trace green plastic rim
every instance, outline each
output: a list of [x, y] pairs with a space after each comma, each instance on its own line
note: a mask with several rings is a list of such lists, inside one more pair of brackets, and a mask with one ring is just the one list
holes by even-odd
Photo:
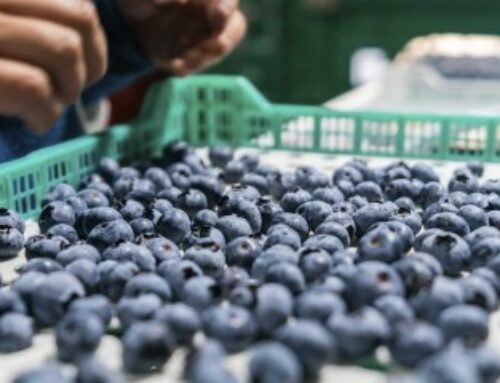
[[102, 157], [133, 160], [148, 158], [159, 153], [166, 143], [183, 138], [196, 147], [212, 146], [223, 144], [236, 147], [363, 156], [377, 156], [407, 159], [430, 159], [434, 160], [500, 162], [500, 118], [417, 114], [335, 111], [319, 106], [283, 105], [271, 104], [245, 78], [229, 76], [195, 76], [187, 79], [171, 79], [154, 86], [145, 99], [140, 118], [129, 124], [116, 126], [99, 135], [89, 135], [36, 151], [25, 157], [3, 164], [0, 168], [0, 206], [14, 209], [29, 219], [39, 214], [42, 196], [53, 186], [63, 181], [76, 186], [84, 175], [93, 171]]

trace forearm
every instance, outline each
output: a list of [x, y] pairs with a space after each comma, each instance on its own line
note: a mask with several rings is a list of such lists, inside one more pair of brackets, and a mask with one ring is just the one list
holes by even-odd
[[96, 101], [111, 94], [149, 72], [153, 69], [151, 62], [146, 58], [125, 20], [115, 0], [93, 0], [96, 5], [108, 42], [109, 62], [109, 68], [104, 78], [84, 92], [84, 103], [91, 103]]

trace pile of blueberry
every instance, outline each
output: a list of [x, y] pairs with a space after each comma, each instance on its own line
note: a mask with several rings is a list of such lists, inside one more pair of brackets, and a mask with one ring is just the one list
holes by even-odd
[[76, 376], [68, 376], [52, 366], [23, 373], [15, 383], [51, 382], [106, 383], [123, 381], [119, 374], [105, 369], [93, 355], [105, 332], [121, 338], [124, 371], [131, 374], [147, 374], [160, 370], [178, 346], [187, 349], [185, 380], [196, 383], [226, 383], [237, 381], [223, 365], [227, 353], [249, 352], [249, 383], [295, 383], [317, 379], [323, 366], [330, 363], [356, 364], [373, 356], [382, 345], [390, 351], [394, 365], [414, 371], [419, 382], [494, 383], [500, 376], [500, 359], [485, 343], [489, 335], [488, 316], [497, 308], [500, 291], [500, 180], [482, 180], [483, 166], [474, 163], [457, 169], [447, 186], [443, 186], [434, 170], [428, 165], [397, 162], [380, 169], [370, 168], [364, 160], [355, 159], [335, 170], [333, 177], [307, 165], [288, 173], [259, 162], [259, 157], [250, 153], [237, 158], [229, 148], [219, 147], [209, 150], [211, 167], [206, 166], [193, 150], [182, 141], [167, 145], [161, 158], [130, 166], [121, 166], [113, 159], [102, 159], [96, 172], [83, 178], [78, 191], [66, 184], [57, 185], [45, 196], [39, 222], [41, 234], [30, 238], [23, 244], [24, 223], [15, 212], [0, 209], [0, 256], [5, 259], [16, 255], [24, 245], [27, 260], [16, 281], [0, 290], [0, 352], [14, 352], [31, 346], [34, 331], [54, 327], [58, 360], [76, 365]]

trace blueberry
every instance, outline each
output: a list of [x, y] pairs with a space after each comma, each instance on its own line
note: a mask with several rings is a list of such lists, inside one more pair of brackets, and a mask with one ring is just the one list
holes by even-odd
[[412, 177], [418, 179], [423, 182], [425, 183], [434, 182], [439, 182], [439, 177], [435, 171], [434, 170], [432, 166], [424, 163], [417, 163], [411, 167], [411, 169]]
[[94, 245], [100, 252], [111, 246], [116, 245], [124, 241], [133, 241], [134, 237], [133, 230], [127, 222], [123, 220], [116, 220], [114, 221], [101, 223], [92, 230], [89, 234], [88, 239], [89, 244]]
[[396, 295], [384, 295], [379, 298], [375, 301], [373, 305], [387, 320], [389, 324], [394, 325], [403, 322], [408, 322], [414, 319], [415, 315], [413, 308], [409, 304], [402, 296]]
[[435, 354], [443, 347], [444, 343], [443, 336], [439, 328], [425, 322], [416, 321], [399, 322], [394, 328], [392, 339], [389, 345], [392, 356], [397, 363], [404, 367], [410, 368], [414, 368], [420, 363], [431, 355]]
[[404, 208], [398, 208], [397, 212], [391, 217], [391, 221], [400, 222], [405, 224], [410, 227], [415, 235], [421, 231], [422, 227], [422, 219], [419, 213], [415, 211]]
[[294, 264], [286, 262], [277, 262], [270, 266], [267, 270], [265, 276], [265, 282], [272, 282], [281, 284], [286, 287], [294, 294], [298, 294], [305, 290], [306, 282], [304, 276], [299, 267]]
[[59, 201], [55, 201], [45, 205], [41, 213], [40, 214], [38, 222], [42, 233], [47, 232], [51, 227], [61, 223], [67, 224], [71, 226], [75, 224], [75, 214], [71, 206], [63, 202]]
[[295, 187], [284, 194], [280, 201], [280, 204], [284, 211], [293, 213], [296, 212], [297, 208], [307, 202], [311, 201], [312, 197], [310, 193], [298, 187]]
[[445, 188], [441, 184], [437, 182], [430, 182], [425, 184], [418, 198], [421, 206], [425, 209], [437, 202], [446, 194]]
[[125, 242], [117, 242], [106, 248], [102, 254], [103, 259], [121, 262], [126, 261], [132, 262], [138, 266], [141, 271], [150, 272], [155, 271], [156, 260], [148, 249], [142, 246], [137, 245], [131, 242]]
[[285, 245], [290, 247], [296, 250], [301, 246], [301, 240], [299, 234], [294, 230], [288, 226], [282, 224], [278, 224], [270, 227], [267, 234], [267, 237], [262, 248], [266, 249], [276, 245]]
[[250, 379], [252, 382], [271, 383], [287, 382], [290, 383], [299, 383], [303, 381], [303, 374], [302, 367], [296, 355], [288, 348], [277, 342], [268, 342], [259, 343], [254, 349], [249, 364]]
[[500, 194], [500, 179], [487, 179], [481, 184], [480, 189], [481, 192], [487, 194], [493, 193], [494, 194]]
[[231, 183], [235, 183], [240, 181], [243, 177], [246, 171], [246, 167], [244, 163], [240, 161], [235, 160], [231, 160], [225, 165], [224, 172], [224, 178], [227, 182]]
[[81, 312], [71, 312], [66, 315], [57, 325], [55, 329], [55, 336], [57, 348], [57, 355], [59, 360], [65, 362], [74, 362], [87, 357], [93, 354], [97, 348], [104, 334], [104, 327], [102, 322], [99, 317], [89, 313], [82, 314]]
[[352, 217], [356, 225], [358, 235], [363, 236], [361, 235], [365, 234], [372, 225], [378, 222], [383, 222], [388, 221], [394, 212], [386, 204], [372, 203], [354, 212]]
[[460, 280], [460, 282], [465, 294], [465, 302], [485, 309], [490, 312], [494, 311], [497, 307], [498, 303], [496, 291], [490, 283], [479, 276], [471, 275]]
[[204, 274], [217, 280], [223, 277], [225, 262], [225, 257], [219, 246], [215, 244], [208, 246], [196, 246], [192, 247], [185, 252], [184, 259], [192, 261], [198, 265], [202, 270]]
[[77, 374], [75, 378], [75, 383], [124, 383], [124, 379], [118, 374], [106, 368], [94, 358], [89, 358], [84, 360], [78, 364], [78, 370]]
[[387, 263], [391, 263], [398, 260], [404, 255], [404, 247], [403, 242], [398, 235], [387, 227], [380, 226], [371, 230], [360, 239], [358, 246], [358, 251], [359, 261], [379, 261]]
[[489, 225], [496, 228], [500, 230], [500, 211], [498, 210], [492, 210], [494, 211], [490, 211], [487, 213], [488, 221]]
[[335, 222], [331, 221], [327, 222], [325, 221], [315, 229], [315, 234], [322, 234], [334, 236], [340, 240], [345, 248], [347, 248], [350, 246], [351, 238], [346, 228], [340, 223]]
[[372, 181], [366, 181], [356, 184], [354, 193], [358, 196], [365, 198], [369, 202], [382, 202], [384, 198], [383, 197], [383, 192], [379, 185]]
[[288, 323], [280, 327], [275, 334], [276, 338], [294, 351], [301, 363], [304, 369], [305, 375], [312, 377], [317, 377], [321, 369], [335, 352], [336, 346], [335, 340], [324, 327], [315, 321], [299, 319], [297, 321]]
[[[22, 299], [25, 303], [31, 315], [33, 311], [33, 303], [35, 298], [35, 294], [38, 293], [39, 288], [42, 284], [42, 283], [46, 278], [46, 274], [41, 273], [32, 271], [23, 274], [13, 282], [12, 287], [12, 291], [18, 294]], [[10, 309], [11, 305], [7, 303], [7, 307]]]
[[130, 225], [133, 231], [134, 235], [134, 236], [138, 236], [142, 234], [149, 233], [153, 233], [155, 230], [155, 226], [154, 222], [146, 218], [138, 218], [131, 221], [130, 220]]
[[25, 230], [25, 223], [20, 214], [13, 210], [8, 209], [4, 208], [0, 208], [0, 227], [7, 227], [17, 229], [20, 233], [24, 234]]
[[[351, 240], [351, 241], [355, 238], [356, 232], [356, 226], [354, 221], [349, 214], [340, 212], [335, 212], [331, 214], [325, 219], [324, 224], [331, 222], [338, 223], [344, 227], [347, 231]], [[319, 226], [317, 229], [318, 230]]]
[[176, 200], [182, 192], [182, 190], [174, 186], [171, 187], [166, 189], [165, 189], [157, 194], [157, 198], [160, 199], [165, 200], [171, 203], [172, 205], [175, 204]]
[[406, 209], [412, 211], [416, 211], [417, 209], [416, 202], [411, 199], [407, 197], [401, 197], [394, 201], [394, 202], [398, 207], [400, 209]]
[[293, 310], [293, 299], [291, 294], [287, 288], [279, 284], [273, 283], [267, 283], [258, 288], [256, 295], [256, 305], [254, 313], [261, 332], [268, 334], [272, 334], [277, 328], [285, 323], [291, 315]]
[[417, 199], [422, 189], [415, 181], [411, 181], [407, 179], [400, 178], [390, 181], [384, 190], [387, 197], [390, 201], [394, 201], [402, 197], [407, 197], [413, 200]]
[[481, 382], [479, 370], [474, 359], [469, 356], [464, 346], [459, 342], [453, 342], [441, 351], [426, 360], [418, 367], [417, 374], [417, 382], [422, 383], [441, 383], [445, 382], [464, 383], [477, 383]]
[[197, 213], [193, 218], [193, 224], [196, 226], [207, 226], [214, 227], [217, 221], [218, 216], [216, 212], [212, 210], [208, 209], [204, 209], [197, 212]]
[[478, 369], [482, 382], [488, 383], [492, 383], [497, 382], [500, 375], [500, 363], [498, 357], [497, 351], [491, 347], [485, 344], [475, 347], [471, 347], [466, 350], [469, 356], [474, 362]]
[[301, 215], [293, 213], [284, 212], [280, 212], [272, 217], [271, 225], [283, 224], [289, 227], [299, 234], [301, 240], [305, 240], [307, 238], [309, 231], [309, 226], [306, 220]]
[[7, 290], [3, 289], [5, 290], [0, 290], [0, 316], [9, 313], [14, 312], [12, 313], [26, 314], [27, 310], [26, 306], [23, 300], [19, 294], [14, 290]]
[[498, 279], [496, 273], [492, 270], [486, 267], [481, 267], [473, 270], [471, 275], [474, 276], [480, 277], [486, 281], [493, 287], [496, 292], [498, 297], [500, 293], [500, 279]]
[[466, 162], [466, 167], [470, 170], [473, 175], [479, 178], [483, 176], [484, 172], [484, 164], [483, 164], [479, 162], [468, 162], [467, 164]]
[[74, 300], [82, 297], [86, 294], [84, 288], [80, 281], [69, 272], [53, 272], [49, 277], [42, 279], [36, 291], [32, 292], [32, 302], [33, 313], [36, 320], [40, 325], [45, 326], [53, 325], [61, 319], [70, 303]]
[[344, 198], [348, 198], [354, 194], [355, 190], [355, 186], [351, 181], [345, 180], [339, 180], [339, 181], [335, 183], [335, 187], [336, 187], [341, 191], [344, 196]]
[[424, 222], [426, 222], [433, 216], [440, 213], [454, 213], [458, 214], [458, 208], [452, 204], [447, 202], [438, 201], [428, 206], [424, 211], [423, 218]]
[[479, 185], [478, 180], [476, 176], [474, 176], [472, 172], [466, 168], [459, 168], [455, 170], [453, 175], [448, 184], [448, 189], [450, 192], [459, 191], [467, 193], [471, 193], [475, 192], [479, 190]]
[[158, 223], [157, 228], [158, 233], [159, 233], [168, 239], [177, 244], [181, 243], [190, 233], [190, 221], [188, 215], [180, 209], [173, 208], [162, 215]]
[[312, 195], [313, 200], [317, 200], [325, 202], [331, 205], [341, 202], [345, 200], [345, 198], [342, 192], [339, 188], [335, 187], [320, 187], [313, 190]]
[[57, 236], [53, 237], [51, 236], [37, 235], [29, 238], [26, 242], [26, 256], [27, 260], [40, 257], [45, 258], [49, 258], [54, 259], [59, 252], [67, 248], [70, 244], [65, 238]]
[[249, 185], [243, 186], [239, 184], [231, 185], [231, 188], [226, 195], [229, 198], [233, 199], [242, 198], [254, 202], [258, 201], [261, 197], [260, 192], [254, 187]]
[[97, 182], [105, 182], [105, 180], [102, 175], [101, 175], [97, 173], [90, 173], [90, 174], [83, 176], [80, 181], [79, 186], [80, 189], [84, 189], [88, 186], [86, 185]]
[[337, 184], [341, 181], [348, 181], [355, 185], [363, 181], [363, 175], [356, 167], [352, 166], [344, 166], [339, 168], [334, 172], [333, 177], [333, 184]]
[[76, 194], [80, 199], [84, 201], [84, 202], [88, 208], [101, 207], [109, 207], [110, 203], [107, 197], [101, 192], [97, 190], [93, 189], [83, 189]]
[[296, 213], [301, 214], [307, 222], [310, 228], [314, 231], [320, 224], [324, 222], [328, 215], [332, 213], [332, 209], [330, 205], [322, 201], [310, 201], [302, 204], [297, 208]]
[[194, 383], [237, 383], [236, 379], [228, 372], [224, 365], [224, 353], [222, 345], [218, 342], [214, 340], [208, 340], [196, 348], [192, 349], [188, 355], [185, 370], [185, 374], [189, 382]]
[[129, 327], [122, 338], [123, 352], [123, 365], [127, 372], [139, 374], [151, 373], [160, 370], [170, 357], [173, 351], [174, 345], [173, 336], [165, 326], [158, 322], [154, 321], [147, 321], [135, 323]]
[[281, 206], [267, 197], [262, 197], [257, 200], [256, 205], [261, 217], [261, 231], [266, 232], [271, 225], [274, 217], [279, 214], [283, 212]]
[[208, 204], [206, 196], [200, 191], [196, 189], [189, 189], [182, 192], [178, 197], [175, 204], [176, 207], [183, 210], [189, 217], [193, 217], [199, 211], [207, 208]]
[[234, 155], [233, 149], [229, 147], [223, 146], [216, 146], [218, 147], [213, 147], [209, 149], [209, 157], [210, 161], [213, 166], [223, 168], [233, 159]]
[[100, 180], [96, 181], [95, 181], [87, 183], [85, 187], [88, 189], [93, 189], [99, 191], [104, 195], [105, 195], [108, 200], [109, 201], [113, 201], [114, 196], [113, 195], [113, 189], [106, 183]]
[[49, 229], [47, 231], [47, 235], [52, 236], [59, 236], [65, 238], [70, 244], [74, 244], [75, 243], [79, 240], [79, 236], [76, 229], [72, 226], [71, 226], [67, 224], [61, 223], [53, 226]]
[[115, 262], [117, 261], [105, 261], [99, 264], [98, 268], [100, 283], [100, 292], [113, 301], [117, 301], [121, 298], [125, 286], [128, 280], [132, 278], [135, 275], [139, 274], [140, 270], [137, 265], [129, 261]]
[[342, 298], [336, 294], [329, 291], [320, 291], [316, 290], [309, 290], [301, 294], [296, 298], [294, 311], [298, 318], [315, 320], [322, 323], [326, 323], [327, 319], [331, 316], [346, 313], [346, 305]]
[[389, 266], [383, 263], [375, 261], [367, 261], [358, 265], [354, 274], [346, 281], [347, 285], [346, 298], [348, 305], [354, 308], [358, 308], [372, 303], [378, 298], [383, 295], [389, 294], [404, 295], [404, 286], [399, 276], [395, 270]]
[[192, 261], [184, 260], [167, 260], [160, 264], [157, 271], [159, 275], [165, 278], [169, 285], [177, 296], [181, 295], [183, 288], [187, 281], [195, 277], [201, 276], [203, 273], [200, 267]]
[[77, 299], [71, 302], [70, 306], [68, 308], [68, 312], [79, 312], [84, 316], [88, 313], [93, 314], [100, 318], [106, 328], [109, 324], [113, 315], [113, 309], [109, 300], [105, 296], [96, 294], [91, 296]]
[[277, 200], [280, 201], [285, 194], [296, 186], [295, 181], [295, 173], [279, 172], [276, 173], [272, 173], [267, 175], [268, 186], [270, 194]]
[[15, 228], [8, 227], [0, 227], [0, 259], [4, 259], [3, 260], [11, 258], [16, 257], [23, 247], [24, 245], [24, 238], [22, 233]]
[[230, 267], [226, 267], [224, 271], [223, 276], [220, 283], [223, 288], [225, 292], [228, 292], [239, 286], [243, 286], [246, 285], [250, 278], [248, 273], [245, 269], [235, 266]]
[[413, 296], [423, 289], [430, 287], [435, 277], [442, 274], [442, 270], [439, 262], [437, 265], [438, 269], [437, 270], [428, 262], [438, 262], [431, 255], [423, 253], [415, 253], [417, 254], [412, 254], [394, 263], [393, 267], [399, 274], [403, 283], [404, 283], [406, 292], [408, 296]]
[[410, 250], [414, 243], [415, 239], [414, 233], [410, 227], [404, 223], [397, 221], [389, 221], [387, 222], [382, 222], [374, 224], [369, 230], [371, 231], [377, 229], [387, 230], [393, 232], [398, 238], [401, 243], [401, 251], [406, 252]]
[[432, 322], [437, 320], [441, 312], [450, 307], [465, 303], [465, 293], [463, 288], [457, 281], [441, 276], [437, 276], [434, 280], [431, 286], [425, 289], [422, 289], [412, 300], [412, 305], [414, 308], [417, 315], [426, 320]]
[[489, 205], [489, 200], [487, 195], [482, 193], [476, 192], [477, 193], [472, 193], [466, 196], [464, 203], [464, 205], [472, 205], [484, 210], [488, 209]]
[[119, 179], [113, 186], [114, 191], [117, 198], [121, 198], [132, 199], [145, 204], [150, 203], [154, 200], [156, 193], [156, 188], [153, 182], [147, 179], [122, 179], [121, 180], [127, 181], [130, 183], [126, 187], [121, 190], [117, 190], [117, 183], [121, 181]]
[[224, 235], [228, 243], [238, 237], [243, 237], [250, 236], [253, 232], [247, 220], [236, 215], [228, 215], [219, 218], [216, 224], [216, 228], [221, 231]]
[[312, 166], [302, 166], [295, 169], [295, 174], [296, 184], [304, 189], [312, 192], [313, 191], [319, 188], [324, 188], [329, 185], [329, 181], [328, 176], [324, 173], [318, 170]]
[[180, 296], [182, 301], [192, 307], [198, 310], [203, 310], [219, 302], [222, 297], [222, 290], [212, 278], [205, 276], [195, 276], [187, 280], [183, 286]]
[[143, 273], [133, 277], [126, 283], [124, 291], [124, 296], [131, 297], [138, 297], [145, 294], [154, 294], [163, 301], [169, 301], [172, 295], [170, 287], [166, 281], [159, 276], [155, 274], [151, 273]]
[[416, 250], [425, 252], [431, 254], [440, 262], [445, 274], [452, 276], [457, 276], [464, 270], [468, 268], [471, 257], [471, 251], [466, 241], [456, 234], [447, 232], [440, 232], [442, 233], [433, 234], [426, 238], [420, 246], [416, 246]]
[[300, 259], [299, 266], [304, 276], [307, 283], [318, 281], [323, 279], [327, 276], [329, 271], [332, 266], [332, 261], [330, 255], [326, 251], [308, 248], [302, 248], [299, 252]]
[[204, 333], [208, 336], [220, 341], [228, 352], [240, 352], [253, 342], [258, 330], [253, 315], [246, 308], [235, 306], [226, 306], [224, 307], [214, 307], [205, 311], [202, 316]]
[[171, 330], [177, 345], [187, 345], [191, 343], [195, 335], [201, 329], [201, 320], [198, 314], [194, 309], [187, 305], [182, 303], [177, 303], [173, 304], [168, 304], [163, 306], [155, 312], [153, 319], [166, 325]]
[[318, 250], [323, 250], [332, 255], [340, 251], [344, 250], [344, 246], [340, 239], [332, 235], [322, 234], [318, 234], [311, 236], [303, 243], [303, 247], [306, 247]]
[[86, 259], [96, 263], [100, 262], [101, 256], [98, 250], [94, 247], [83, 242], [79, 242], [72, 245], [57, 253], [55, 260], [63, 266], [67, 265], [78, 259]]
[[33, 323], [32, 319], [24, 314], [17, 312], [10, 312], [0, 316], [0, 351], [5, 353], [16, 352], [27, 348], [31, 346], [34, 332]]
[[262, 225], [262, 218], [259, 210], [257, 206], [252, 202], [244, 198], [231, 198], [226, 196], [221, 199], [218, 206], [218, 212], [220, 216], [222, 216], [234, 214], [240, 217], [245, 219], [249, 224], [251, 228], [253, 233], [257, 233], [261, 231]]
[[158, 295], [152, 294], [144, 294], [134, 297], [124, 297], [118, 302], [117, 309], [117, 315], [123, 328], [128, 328], [134, 323], [152, 319], [155, 314], [162, 304], [162, 302]]
[[45, 366], [34, 369], [28, 370], [20, 374], [15, 378], [14, 383], [70, 383], [71, 381], [69, 378], [65, 377], [57, 367], [49, 365], [45, 365]]
[[454, 213], [446, 212], [442, 212], [444, 213], [439, 213], [432, 216], [427, 220], [426, 225], [427, 228], [438, 228], [442, 230], [454, 233], [461, 237], [463, 237], [469, 233], [470, 229], [465, 219], [458, 215]]
[[464, 238], [469, 245], [472, 250], [474, 249], [474, 245], [479, 242], [486, 238], [500, 238], [500, 231], [494, 227], [488, 226], [484, 226], [476, 229], [468, 234]]
[[358, 195], [354, 195], [350, 197], [349, 198], [347, 202], [351, 204], [354, 208], [356, 210], [358, 210], [368, 205], [369, 203], [367, 199], [361, 196]]
[[256, 170], [260, 162], [258, 154], [252, 153], [247, 153], [242, 156], [241, 156], [240, 160], [245, 166], [248, 171], [252, 171]]
[[269, 190], [268, 182], [266, 177], [258, 174], [256, 173], [245, 173], [239, 182], [244, 186], [251, 186], [255, 188], [262, 194], [268, 194]]
[[155, 187], [155, 191], [159, 192], [172, 186], [172, 183], [167, 173], [162, 169], [158, 167], [149, 167], [144, 174], [144, 178], [152, 182]]
[[250, 270], [255, 260], [262, 253], [262, 249], [259, 243], [253, 239], [248, 237], [239, 237], [230, 242], [225, 248], [224, 251], [226, 258], [228, 266], [238, 266]]
[[223, 195], [225, 190], [225, 184], [222, 180], [218, 178], [205, 175], [194, 175], [191, 179], [191, 187], [199, 190], [206, 196], [207, 200], [208, 207], [213, 208]]
[[161, 263], [162, 261], [174, 259], [180, 259], [181, 256], [179, 248], [171, 241], [167, 239], [162, 236], [153, 234], [144, 234], [141, 238], [139, 244], [144, 245], [149, 250], [156, 260], [157, 263]]
[[488, 205], [486, 208], [486, 210], [490, 211], [495, 210], [500, 210], [500, 195], [494, 194], [490, 194], [487, 196], [488, 200]]
[[57, 201], [63, 201], [67, 198], [74, 196], [76, 192], [74, 187], [70, 185], [65, 183], [54, 185], [49, 191], [42, 199], [42, 204], [41, 202], [42, 207], [52, 202]]
[[85, 211], [82, 217], [82, 222], [83, 234], [86, 236], [98, 225], [105, 222], [110, 222], [121, 218], [120, 213], [116, 209], [109, 207], [96, 207]]
[[365, 307], [348, 314], [335, 314], [330, 317], [327, 322], [327, 326], [337, 341], [338, 351], [340, 357], [347, 360], [357, 359], [371, 355], [379, 345], [386, 343], [389, 339], [391, 332], [388, 322], [377, 310], [369, 307]]
[[324, 292], [330, 293], [342, 296], [345, 294], [346, 287], [344, 281], [339, 277], [334, 276], [330, 275], [322, 281], [311, 285], [309, 290], [320, 294]]
[[70, 273], [78, 279], [84, 287], [87, 294], [92, 294], [98, 289], [99, 285], [99, 274], [97, 269], [97, 265], [92, 261], [87, 259], [79, 259], [74, 261], [65, 267], [65, 270]]
[[486, 339], [488, 335], [488, 315], [487, 311], [472, 305], [459, 305], [447, 308], [440, 313], [437, 323], [444, 335], [449, 340], [459, 338], [470, 344], [478, 344]]

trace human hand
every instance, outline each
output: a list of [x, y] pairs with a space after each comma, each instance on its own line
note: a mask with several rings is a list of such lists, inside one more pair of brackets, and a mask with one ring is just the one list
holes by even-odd
[[202, 70], [218, 61], [235, 48], [243, 37], [246, 31], [246, 22], [245, 18], [238, 8], [238, 0], [119, 0], [124, 14], [135, 32], [142, 46], [155, 65], [169, 70], [175, 75], [185, 75]]
[[78, 98], [82, 90], [102, 77], [107, 69], [107, 49], [105, 36], [100, 26], [98, 17], [92, 2], [84, 0], [0, 0], [0, 114], [18, 117], [25, 121], [29, 129], [35, 133], [43, 133], [52, 126], [67, 106], [73, 104]]

